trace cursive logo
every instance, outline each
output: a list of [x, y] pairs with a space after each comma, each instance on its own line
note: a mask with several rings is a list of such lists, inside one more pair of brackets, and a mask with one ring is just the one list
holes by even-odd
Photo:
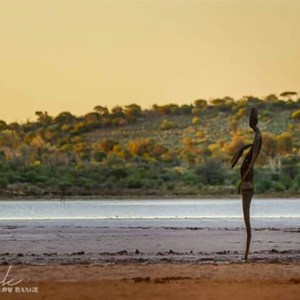
[[0, 285], [2, 285], [2, 287], [6, 286], [13, 287], [11, 286], [15, 286], [17, 285], [23, 281], [23, 279], [18, 280], [12, 279], [8, 280], [8, 277], [10, 272], [12, 268], [12, 266], [9, 266], [9, 267], [3, 280], [1, 282], [0, 280]]

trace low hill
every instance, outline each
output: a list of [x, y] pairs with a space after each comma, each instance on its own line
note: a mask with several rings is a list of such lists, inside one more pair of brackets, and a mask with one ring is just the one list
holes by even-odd
[[263, 99], [247, 97], [237, 100], [227, 97], [209, 102], [199, 99], [191, 105], [155, 105], [149, 110], [144, 110], [137, 104], [113, 108], [110, 112], [106, 107], [96, 106], [93, 111], [81, 116], [75, 116], [68, 112], [63, 112], [53, 118], [46, 112], [36, 112], [37, 121], [20, 124], [0, 121], [0, 192], [2, 197], [21, 196], [52, 197], [56, 196], [89, 195], [104, 197], [112, 195], [123, 196], [175, 196], [228, 195], [235, 194], [239, 179], [239, 170], [230, 170], [230, 160], [239, 148], [252, 140], [254, 134], [248, 125], [250, 107], [257, 107], [259, 112], [259, 126], [263, 134], [263, 145], [261, 154], [256, 166], [256, 192], [271, 195], [295, 195], [300, 189], [299, 153], [300, 141], [300, 99], [285, 99], [271, 95]]

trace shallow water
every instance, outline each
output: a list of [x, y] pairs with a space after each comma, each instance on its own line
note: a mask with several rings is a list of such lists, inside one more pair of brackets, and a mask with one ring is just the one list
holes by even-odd
[[[241, 201], [229, 199], [217, 200], [208, 199], [204, 200], [174, 199], [168, 200], [68, 200], [62, 201], [58, 200], [42, 201], [0, 201], [0, 220], [83, 220], [87, 219], [118, 220], [135, 220], [139, 219], [143, 220], [162, 219], [242, 219], [242, 208]], [[251, 218], [279, 220], [286, 219], [300, 219], [300, 199], [253, 199], [251, 206]]]

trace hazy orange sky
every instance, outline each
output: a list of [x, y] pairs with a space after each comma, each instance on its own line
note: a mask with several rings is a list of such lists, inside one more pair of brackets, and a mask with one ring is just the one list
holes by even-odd
[[229, 96], [238, 97], [245, 95], [265, 96], [271, 93], [279, 93], [286, 90], [300, 91], [300, 2], [246, 1], [166, 2], [126, 2], [71, 2], [31, 2], [0, 2], [0, 118], [9, 121], [34, 119], [34, 112], [38, 110], [48, 111], [52, 115], [66, 110], [79, 115], [91, 111], [95, 105], [113, 106], [137, 103], [146, 108], [155, 103], [191, 103], [196, 99]]

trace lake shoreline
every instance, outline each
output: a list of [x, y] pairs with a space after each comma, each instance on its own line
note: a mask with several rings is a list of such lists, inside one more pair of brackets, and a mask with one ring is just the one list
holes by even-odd
[[[211, 200], [215, 199], [218, 200], [227, 199], [240, 200], [242, 195], [235, 194], [213, 195], [215, 194], [201, 195], [149, 195], [145, 194], [143, 195], [129, 194], [131, 195], [66, 195], [65, 197], [61, 197], [58, 195], [48, 195], [44, 196], [30, 195], [17, 195], [10, 196], [4, 195], [0, 195], [0, 201], [19, 201], [17, 200], [45, 201], [54, 200], [52, 201], [85, 200], [140, 200], [170, 200], [174, 199], [191, 200]], [[299, 199], [299, 194], [275, 193], [277, 194], [254, 194], [253, 199], [284, 199], [295, 200]]]

